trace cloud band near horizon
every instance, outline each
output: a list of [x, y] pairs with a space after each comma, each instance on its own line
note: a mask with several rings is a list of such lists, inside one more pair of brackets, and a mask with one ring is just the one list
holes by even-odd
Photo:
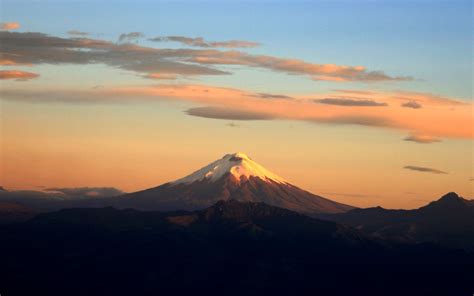
[[[198, 105], [188, 109], [185, 114], [205, 118], [232, 120], [293, 120], [311, 122], [322, 124], [348, 124], [400, 130], [412, 134], [404, 140], [420, 143], [435, 143], [439, 137], [473, 139], [473, 131], [470, 125], [472, 121], [472, 103], [462, 102], [453, 99], [436, 96], [430, 94], [371, 91], [371, 95], [353, 94], [351, 104], [338, 105], [330, 104], [322, 104], [317, 100], [326, 99], [333, 94], [305, 95], [289, 95], [256, 93], [238, 89], [189, 84], [161, 84], [149, 86], [109, 88], [103, 87], [95, 89], [81, 90], [77, 89], [53, 90], [1, 89], [0, 93], [4, 99], [36, 102], [91, 103], [118, 103], [129, 102], [144, 103], [157, 101], [185, 101]], [[409, 96], [423, 103], [426, 107], [420, 110], [415, 110], [398, 105], [400, 95]], [[354, 105], [352, 101], [362, 102], [373, 101], [384, 105], [380, 108], [365, 104]], [[439, 118], [443, 118], [450, 125], [440, 124]]]

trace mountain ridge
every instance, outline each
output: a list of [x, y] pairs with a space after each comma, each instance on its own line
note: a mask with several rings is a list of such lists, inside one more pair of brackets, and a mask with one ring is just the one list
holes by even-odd
[[319, 215], [318, 217], [350, 226], [355, 228], [366, 234], [386, 240], [418, 242], [419, 243], [428, 241], [451, 247], [474, 250], [474, 200], [468, 200], [458, 196], [455, 192], [451, 192], [444, 195], [437, 200], [417, 209], [411, 210], [394, 210], [377, 207], [362, 209], [355, 209], [345, 213], [337, 214]]

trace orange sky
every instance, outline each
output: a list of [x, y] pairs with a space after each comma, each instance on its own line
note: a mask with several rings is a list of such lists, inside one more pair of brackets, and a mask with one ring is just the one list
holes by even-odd
[[[332, 28], [329, 35], [305, 23], [303, 28], [294, 28], [294, 34], [269, 32], [258, 26], [263, 34], [242, 30], [215, 30], [222, 27], [205, 22], [196, 25], [205, 33], [214, 32], [210, 37], [187, 36], [188, 28], [172, 33], [178, 25], [166, 14], [162, 15], [159, 32], [137, 19], [137, 29], [117, 32], [105, 23], [88, 31], [66, 28], [66, 24], [52, 24], [38, 16], [34, 27], [17, 6], [17, 19], [10, 19], [0, 25], [0, 140], [0, 186], [14, 190], [22, 189], [37, 190], [47, 187], [116, 187], [128, 192], [149, 188], [182, 177], [228, 153], [242, 151], [265, 167], [303, 189], [345, 203], [363, 207], [379, 205], [390, 208], [416, 208], [452, 190], [468, 198], [474, 198], [474, 107], [472, 99], [472, 66], [469, 73], [466, 60], [472, 59], [471, 43], [467, 45], [469, 55], [465, 55], [465, 42], [461, 35], [443, 35], [443, 30], [424, 32], [428, 39], [414, 40], [408, 35], [394, 48], [390, 41], [380, 42], [385, 36], [378, 36], [361, 48], [362, 41], [357, 38], [344, 45], [348, 27]], [[299, 25], [296, 19], [279, 30]], [[462, 23], [451, 32], [461, 34]], [[156, 16], [150, 15], [149, 23], [155, 24]], [[448, 54], [439, 52], [440, 43]], [[447, 26], [460, 19], [458, 14]], [[427, 45], [430, 39], [437, 47]], [[312, 15], [308, 21], [319, 20]], [[167, 30], [170, 35], [159, 35]]]

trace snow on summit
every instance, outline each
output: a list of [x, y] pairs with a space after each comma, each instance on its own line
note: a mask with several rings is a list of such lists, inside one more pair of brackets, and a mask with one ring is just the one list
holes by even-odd
[[192, 183], [196, 181], [201, 181], [206, 179], [210, 181], [217, 181], [227, 173], [229, 173], [239, 180], [241, 176], [250, 177], [257, 177], [265, 181], [273, 181], [279, 183], [287, 183], [287, 181], [281, 177], [269, 171], [254, 161], [244, 153], [239, 152], [232, 154], [227, 154], [222, 158], [214, 162], [185, 177], [172, 182], [171, 184]]

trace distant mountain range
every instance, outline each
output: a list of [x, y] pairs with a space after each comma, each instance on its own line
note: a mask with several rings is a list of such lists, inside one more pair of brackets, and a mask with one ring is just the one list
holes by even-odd
[[415, 243], [424, 242], [431, 242], [438, 243], [445, 246], [474, 250], [474, 201], [464, 199], [453, 192], [445, 195], [438, 200], [416, 210], [390, 210], [379, 207], [364, 209], [356, 209], [343, 214], [325, 215], [321, 215], [318, 217], [325, 219], [334, 221], [351, 226], [371, 236], [386, 240]]
[[230, 200], [219, 202], [209, 208], [192, 212], [144, 212], [131, 209], [119, 210], [113, 208], [81, 209], [67, 209], [39, 215], [27, 222], [0, 226], [0, 289], [7, 295], [30, 295], [35, 292], [47, 295], [176, 295], [192, 294], [223, 295], [290, 295], [468, 295], [473, 292], [474, 258], [472, 254], [427, 244], [398, 244], [379, 240], [346, 226], [309, 217], [298, 213], [264, 204]]
[[455, 193], [452, 192], [445, 195], [438, 200], [418, 209], [412, 210], [390, 210], [379, 207], [363, 209], [355, 209], [345, 213], [337, 214], [319, 215], [320, 218], [337, 222], [353, 227], [371, 236], [386, 240], [415, 243], [424, 242], [432, 242], [447, 246], [474, 250], [474, 200], [467, 200], [460, 197]]
[[472, 295], [474, 291], [474, 203], [451, 192], [433, 202], [416, 210], [390, 210], [379, 207], [362, 209], [335, 202], [300, 189], [267, 170], [242, 153], [228, 154], [186, 177], [147, 190], [126, 194], [114, 188], [48, 188], [45, 192], [0, 190], [0, 295], [170, 295], [174, 294], [239, 295], [431, 295]]

